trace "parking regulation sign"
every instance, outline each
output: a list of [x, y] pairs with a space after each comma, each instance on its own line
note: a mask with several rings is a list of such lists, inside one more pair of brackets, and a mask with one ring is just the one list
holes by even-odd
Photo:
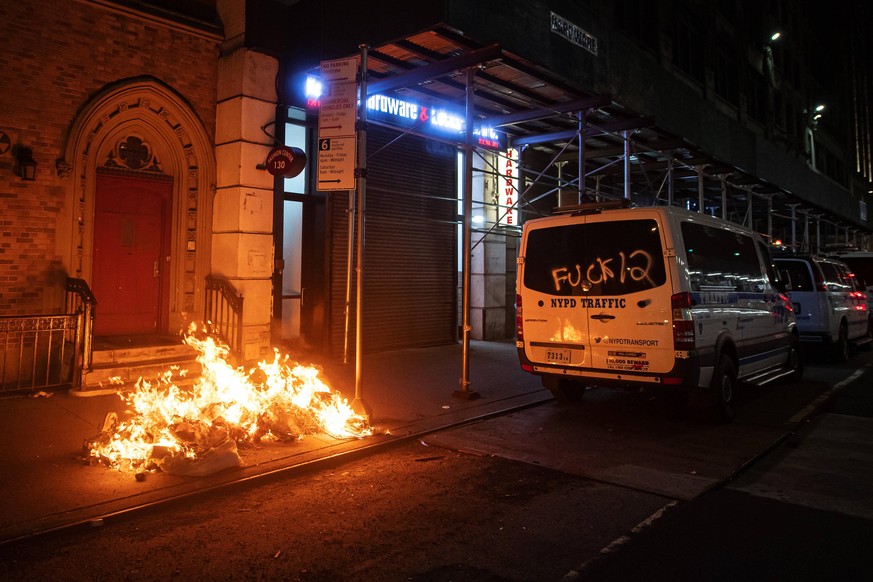
[[344, 190], [351, 190], [356, 188], [355, 170], [356, 154], [356, 138], [352, 137], [342, 138], [318, 138], [318, 158], [317, 189], [321, 191]]

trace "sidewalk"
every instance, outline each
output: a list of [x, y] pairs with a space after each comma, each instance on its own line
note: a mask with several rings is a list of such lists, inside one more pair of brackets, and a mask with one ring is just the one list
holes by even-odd
[[[461, 376], [462, 345], [414, 349], [365, 356], [363, 366], [363, 400], [371, 414], [370, 423], [378, 431], [374, 437], [338, 441], [329, 437], [308, 436], [295, 443], [273, 443], [257, 449], [240, 449], [244, 467], [200, 478], [184, 477], [160, 472], [148, 474], [144, 482], [100, 465], [89, 466], [83, 457], [83, 442], [99, 433], [108, 412], [124, 413], [124, 404], [116, 394], [84, 397], [60, 393], [44, 397], [0, 397], [0, 466], [4, 475], [0, 482], [0, 543], [71, 524], [88, 523], [96, 518], [121, 513], [135, 507], [218, 487], [233, 481], [311, 463], [348, 452], [379, 445], [400, 437], [425, 433], [448, 424], [551, 398], [536, 377], [520, 372], [514, 342], [470, 342], [470, 389], [480, 396], [471, 400], [454, 396]], [[351, 403], [355, 396], [355, 366], [331, 362], [323, 365], [325, 378], [334, 390], [342, 393]]]

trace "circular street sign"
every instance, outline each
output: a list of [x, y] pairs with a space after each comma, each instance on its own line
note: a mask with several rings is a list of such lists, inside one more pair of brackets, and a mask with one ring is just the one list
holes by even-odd
[[275, 176], [279, 176], [292, 178], [300, 174], [306, 165], [306, 157], [304, 152], [300, 148], [284, 146], [277, 146], [270, 151], [266, 159], [266, 167], [269, 173]]

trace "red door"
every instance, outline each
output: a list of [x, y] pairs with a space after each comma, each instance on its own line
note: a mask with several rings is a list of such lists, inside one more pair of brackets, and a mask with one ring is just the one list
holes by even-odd
[[168, 307], [169, 234], [172, 181], [144, 179], [109, 175], [98, 175], [95, 208], [94, 255], [92, 290], [97, 301], [94, 324], [95, 335], [152, 334], [166, 331]]

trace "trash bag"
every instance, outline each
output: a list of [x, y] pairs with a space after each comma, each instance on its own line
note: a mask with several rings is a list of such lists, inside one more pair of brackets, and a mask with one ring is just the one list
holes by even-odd
[[169, 474], [184, 476], [203, 477], [228, 469], [242, 467], [242, 461], [237, 448], [236, 442], [231, 438], [227, 437], [207, 450], [196, 458], [183, 458], [176, 456], [168, 456], [158, 461], [158, 465], [161, 470]]

